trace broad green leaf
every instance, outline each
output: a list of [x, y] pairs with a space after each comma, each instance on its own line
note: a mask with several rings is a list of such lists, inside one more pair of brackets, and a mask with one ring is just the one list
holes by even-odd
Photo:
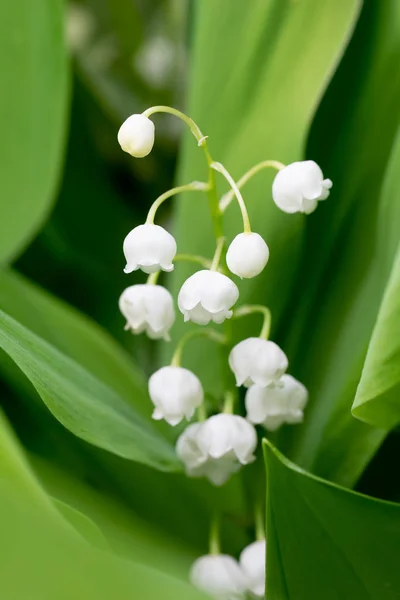
[[353, 415], [368, 423], [388, 430], [400, 423], [400, 251], [398, 251], [391, 276], [382, 302], [369, 347], [361, 378], [353, 405], [352, 410]]
[[[207, 0], [195, 4], [195, 24], [188, 111], [208, 137], [211, 153], [215, 160], [222, 161], [236, 179], [257, 162], [271, 157], [289, 163], [302, 157], [310, 122], [323, 92], [329, 81], [345, 47], [361, 6], [357, 0], [345, 2], [309, 0], [298, 2], [275, 0], [269, 2], [255, 0], [249, 10], [247, 3], [228, 0], [216, 2]], [[289, 298], [293, 276], [299, 260], [304, 220], [300, 215], [284, 215], [274, 204], [271, 197], [271, 184], [274, 173], [265, 173], [247, 185], [244, 192], [254, 229], [265, 237], [271, 251], [271, 257], [265, 272], [256, 279], [239, 282], [241, 301], [266, 302], [271, 306], [275, 326]], [[215, 246], [206, 201], [201, 198], [188, 197], [178, 201], [176, 233], [180, 251], [212, 255]], [[218, 361], [209, 345], [196, 344], [196, 348], [188, 352], [188, 366], [198, 370], [210, 391], [218, 390]], [[179, 181], [204, 178], [204, 158], [194, 142], [188, 137], [184, 146], [179, 174]], [[237, 207], [232, 203], [225, 216], [226, 234], [229, 242], [242, 228]], [[179, 265], [174, 273], [172, 288], [175, 293], [189, 271]], [[235, 323], [236, 337], [247, 335], [252, 331], [247, 321]], [[183, 325], [177, 324], [175, 337], [183, 331]]]
[[357, 599], [394, 600], [398, 598], [400, 586], [398, 559], [400, 551], [400, 506], [351, 492], [307, 473], [289, 461], [266, 440], [264, 445], [267, 475], [267, 579], [266, 597], [270, 600], [353, 600]]
[[109, 549], [108, 545], [100, 529], [84, 514], [63, 501], [53, 498], [53, 504], [70, 525], [87, 541], [94, 546], [100, 549]]
[[[308, 151], [318, 160], [334, 182], [331, 198], [308, 219], [304, 252], [293, 297], [297, 299], [287, 314], [283, 344], [289, 355], [293, 374], [303, 380], [311, 392], [303, 426], [296, 428], [288, 428], [279, 435], [278, 446], [297, 464], [325, 478], [352, 487], [387, 433], [352, 417], [351, 411], [373, 328], [398, 244], [399, 213], [398, 208], [398, 169], [399, 152], [396, 137], [400, 115], [400, 78], [395, 67], [400, 58], [398, 39], [400, 31], [400, 4], [395, 0], [382, 3], [376, 0], [365, 4], [357, 29], [332, 85], [328, 90], [314, 124]], [[382, 103], [381, 91], [392, 72], [394, 73]], [[362, 53], [364, 67], [358, 71], [355, 67]]]
[[0, 223], [0, 262], [8, 261], [21, 251], [34, 235], [49, 212], [54, 195], [61, 164], [66, 120], [68, 92], [67, 59], [63, 38], [63, 2], [59, 0], [43, 0], [33, 8], [30, 0], [21, 0], [17, 2], [2, 2], [0, 9], [0, 37], [1, 41], [0, 66], [3, 93], [0, 100], [0, 128], [3, 136], [0, 151], [0, 192], [1, 196]]
[[34, 333], [53, 345], [59, 350], [72, 358], [108, 386], [120, 394], [127, 402], [132, 403], [144, 414], [150, 416], [151, 408], [146, 391], [147, 384], [145, 378], [129, 357], [110, 335], [88, 317], [50, 294], [16, 272], [9, 270], [0, 270], [0, 308]]
[[177, 600], [200, 600], [204, 597], [195, 590], [182, 578], [170, 576], [158, 570], [130, 561], [120, 559], [114, 552], [100, 551], [87, 544], [61, 516], [34, 477], [18, 444], [1, 415], [0, 420], [0, 526], [2, 533], [0, 544], [2, 560], [0, 565], [1, 595], [11, 600], [26, 598], [33, 600], [52, 600], [56, 598], [70, 597], [87, 600], [103, 598], [125, 599], [132, 596], [149, 600], [172, 597]]
[[77, 436], [86, 441], [121, 457], [140, 462], [161, 470], [172, 471], [180, 468], [172, 446], [130, 405], [119, 395], [71, 359], [15, 321], [0, 310], [0, 347], [10, 356], [29, 379], [50, 411], [64, 426]]

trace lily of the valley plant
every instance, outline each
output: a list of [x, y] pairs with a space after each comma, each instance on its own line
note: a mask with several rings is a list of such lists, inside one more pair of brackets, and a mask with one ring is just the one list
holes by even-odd
[[[266, 160], [257, 164], [236, 181], [221, 163], [214, 160], [209, 151], [207, 139], [193, 120], [178, 110], [163, 106], [155, 106], [140, 114], [131, 115], [122, 125], [118, 134], [118, 140], [123, 150], [137, 159], [148, 155], [154, 146], [155, 128], [150, 116], [160, 112], [169, 113], [182, 120], [188, 125], [204, 155], [208, 168], [208, 180], [204, 182], [194, 181], [169, 190], [156, 199], [149, 211], [145, 223], [134, 228], [126, 237], [123, 246], [126, 262], [124, 271], [128, 274], [140, 269], [149, 276], [146, 283], [128, 286], [121, 295], [119, 305], [126, 322], [126, 328], [136, 335], [145, 331], [150, 338], [169, 340], [169, 331], [176, 317], [173, 298], [168, 290], [157, 283], [162, 271], [172, 272], [175, 260], [189, 260], [201, 267], [183, 283], [176, 300], [184, 321], [199, 325], [181, 338], [172, 355], [171, 362], [152, 374], [149, 380], [149, 395], [154, 406], [153, 417], [174, 426], [186, 420], [188, 424], [176, 441], [176, 450], [188, 477], [206, 477], [214, 486], [224, 485], [232, 474], [254, 461], [258, 438], [255, 424], [273, 432], [282, 425], [301, 423], [308, 396], [304, 385], [288, 374], [289, 362], [284, 350], [269, 338], [271, 315], [267, 306], [241, 304], [235, 278], [249, 279], [258, 276], [268, 264], [269, 249], [266, 241], [252, 229], [242, 189], [249, 180], [263, 169], [271, 168], [277, 171], [272, 188], [272, 199], [283, 212], [311, 214], [328, 196], [333, 183], [324, 177], [318, 165], [311, 160], [284, 165], [276, 160]], [[190, 573], [193, 584], [216, 598], [237, 600], [249, 594], [264, 597], [265, 583], [266, 545], [260, 512], [262, 505], [254, 508], [255, 519], [254, 526], [256, 540], [243, 550], [238, 560], [223, 553], [219, 539], [218, 518], [210, 524], [210, 553], [195, 560]], [[155, 222], [159, 206], [174, 195], [189, 191], [198, 192], [208, 201], [215, 237], [215, 248], [210, 249], [210, 256], [179, 254], [179, 244], [169, 232]], [[225, 389], [218, 413], [208, 415], [202, 384], [198, 377], [184, 366], [184, 349], [187, 342], [200, 335], [221, 346], [236, 380], [236, 387]], [[228, 320], [242, 318], [257, 312], [263, 317], [260, 333], [232, 345], [232, 327], [218, 328]], [[243, 228], [232, 241], [224, 237], [223, 215], [235, 198], [242, 215]], [[217, 174], [229, 183], [230, 190], [219, 199], [216, 186]], [[246, 417], [240, 415], [238, 389], [242, 386], [247, 388], [245, 396]], [[270, 193], [265, 190], [266, 202]]]

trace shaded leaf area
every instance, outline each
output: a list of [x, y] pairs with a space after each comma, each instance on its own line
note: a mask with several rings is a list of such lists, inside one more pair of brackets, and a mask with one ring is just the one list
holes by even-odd
[[0, 346], [16, 363], [31, 382], [50, 411], [65, 427], [84, 440], [119, 456], [143, 463], [162, 470], [176, 470], [180, 468], [172, 446], [145, 421], [133, 407], [128, 404], [116, 393], [71, 359], [21, 325], [2, 311], [0, 311]]
[[[400, 116], [400, 77], [395, 66], [400, 59], [399, 33], [400, 27], [400, 5], [396, 2], [372, 2], [366, 5], [347, 53], [317, 115], [312, 131], [308, 152], [320, 161], [325, 171], [334, 181], [331, 199], [307, 220], [306, 240], [302, 264], [293, 293], [297, 301], [285, 323], [284, 347], [288, 350], [294, 374], [304, 381], [310, 391], [310, 400], [303, 427], [288, 429], [279, 436], [278, 446], [297, 463], [328, 479], [350, 486], [354, 484], [386, 435], [385, 431], [361, 423], [352, 416], [351, 411], [371, 335], [396, 251], [399, 227], [398, 173], [399, 155], [395, 140]], [[383, 85], [386, 91], [384, 100], [381, 93]]]
[[[256, 162], [270, 158], [290, 162], [301, 158], [311, 119], [345, 47], [358, 14], [359, 2], [354, 1], [343, 3], [329, 2], [254, 1], [251, 12], [245, 3], [226, 0], [217, 3], [208, 0], [196, 4], [190, 88], [187, 110], [208, 136], [212, 157], [223, 162], [236, 179]], [[289, 298], [294, 274], [299, 261], [304, 222], [301, 216], [283, 214], [273, 203], [270, 192], [273, 174], [265, 172], [246, 186], [244, 194], [255, 230], [264, 236], [271, 250], [271, 257], [265, 272], [256, 279], [238, 283], [242, 302], [267, 302], [272, 310], [275, 327]], [[181, 251], [199, 253], [209, 257], [215, 251], [206, 201], [187, 197], [179, 201], [174, 231]], [[215, 393], [220, 392], [218, 362], [212, 350], [205, 344], [188, 353], [188, 366], [197, 369], [208, 389]], [[179, 181], [205, 178], [201, 151], [187, 135], [182, 152]], [[242, 228], [237, 206], [233, 202], [225, 217], [227, 241], [231, 240]], [[235, 337], [239, 338], [257, 331], [257, 322], [245, 319], [235, 323]], [[189, 271], [179, 266], [173, 276], [171, 287], [175, 293]], [[183, 325], [179, 322], [175, 328], [175, 338], [183, 331]], [[313, 36], [304, 36], [305, 27], [313, 32]]]
[[[156, 597], [199, 599], [203, 597], [181, 578], [169, 576], [158, 570], [132, 561], [124, 560], [111, 551], [100, 551], [85, 541], [63, 516], [56, 510], [50, 498], [40, 486], [2, 416], [0, 423], [0, 456], [1, 520], [2, 540], [7, 550], [0, 567], [3, 594], [10, 598], [28, 598], [42, 600], [58, 597], [91, 598], [125, 598], [134, 594], [149, 600]], [[92, 522], [91, 529], [95, 527]]]
[[33, 11], [29, 0], [14, 3], [2, 2], [0, 10], [0, 34], [1, 42], [0, 65], [3, 93], [0, 100], [0, 128], [2, 132], [2, 143], [0, 149], [0, 262], [10, 261], [27, 245], [42, 224], [49, 211], [53, 201], [61, 166], [65, 127], [67, 118], [68, 85], [67, 60], [63, 37], [63, 2], [59, 0], [45, 0]]
[[400, 547], [400, 506], [351, 492], [307, 473], [289, 461], [266, 441], [264, 446], [267, 474], [267, 537], [268, 541], [267, 562], [267, 583], [266, 596], [272, 600], [320, 600], [353, 599], [392, 600], [399, 598], [400, 578], [397, 563]]
[[[240, 526], [247, 510], [237, 476], [225, 489], [217, 490], [203, 480], [194, 482], [181, 475], [165, 474], [117, 457], [89, 446], [71, 434], [59, 424], [45, 408], [26, 378], [5, 354], [0, 357], [0, 368], [4, 377], [17, 395], [9, 400], [5, 397], [2, 402], [24, 443], [30, 450], [80, 481], [88, 482], [91, 487], [119, 497], [133, 512], [187, 543], [205, 550], [207, 546], [207, 526], [210, 514], [215, 506], [223, 507], [227, 515], [223, 525], [223, 537], [238, 550], [245, 544], [246, 538]], [[87, 317], [49, 294], [15, 272], [9, 270], [0, 272], [0, 308], [90, 372], [96, 379], [112, 389], [129, 405], [149, 419], [153, 407], [146, 393], [146, 381], [132, 361], [108, 334]], [[164, 435], [174, 439], [180, 433], [162, 423], [155, 423], [155, 427]]]

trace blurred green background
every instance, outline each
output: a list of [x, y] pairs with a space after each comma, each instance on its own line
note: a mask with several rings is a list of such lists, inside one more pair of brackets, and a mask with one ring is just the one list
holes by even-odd
[[[225, 550], [235, 554], [252, 539], [251, 500], [265, 488], [264, 477], [250, 468], [219, 491], [202, 482], [185, 480], [172, 450], [177, 431], [151, 423], [145, 378], [170, 357], [173, 346], [126, 334], [116, 302], [125, 286], [144, 281], [144, 274], [123, 275], [122, 241], [130, 229], [143, 222], [153, 199], [176, 183], [205, 177], [202, 157], [189, 133], [170, 116], [155, 116], [156, 142], [152, 154], [140, 161], [122, 153], [115, 136], [124, 118], [158, 103], [174, 106], [190, 114], [209, 137], [211, 153], [238, 178], [257, 161], [269, 158], [287, 162], [309, 158], [317, 161], [334, 184], [330, 199], [308, 218], [281, 214], [271, 199], [272, 174], [262, 174], [245, 188], [251, 218], [271, 248], [271, 259], [263, 276], [240, 284], [242, 302], [267, 303], [273, 314], [272, 336], [288, 353], [291, 373], [303, 381], [311, 392], [303, 426], [285, 428], [270, 438], [286, 457], [317, 476], [379, 499], [400, 501], [397, 461], [400, 449], [400, 269], [397, 255], [400, 227], [400, 3], [395, 0], [87, 0], [76, 2], [17, 0], [0, 6], [1, 143], [0, 150], [0, 340], [0, 394], [3, 416], [0, 439], [2, 518], [0, 585], [4, 598], [126, 598], [183, 598], [200, 597], [186, 584], [187, 570], [194, 557], [206, 551], [208, 519], [216, 506], [223, 509], [223, 539]], [[394, 584], [380, 595], [366, 574], [376, 567], [376, 580], [391, 576], [389, 563], [377, 565], [372, 551], [365, 557], [360, 589], [338, 560], [336, 565], [317, 532], [308, 542], [309, 557], [325, 556], [341, 586], [327, 592], [323, 578], [300, 586], [291, 553], [281, 559], [288, 579], [286, 591], [280, 588], [276, 552], [272, 550], [269, 599], [400, 598]], [[189, 196], [164, 205], [158, 221], [175, 234], [181, 252], [212, 254], [213, 240], [206, 206]], [[210, 396], [220, 395], [219, 365], [209, 346], [200, 342], [187, 351], [186, 364], [200, 376]], [[379, 548], [398, 552], [398, 507], [389, 521], [372, 529], [383, 536]], [[270, 468], [278, 504], [288, 497], [283, 476], [272, 459]], [[191, 269], [180, 265], [163, 282], [175, 293]], [[239, 215], [234, 207], [226, 216], [226, 233], [230, 241], [240, 228]], [[237, 340], [252, 334], [257, 324], [250, 320], [235, 329]], [[296, 536], [283, 528], [273, 539], [294, 548]], [[306, 484], [303, 492], [315, 501], [316, 511], [329, 503]], [[342, 543], [348, 558], [361, 543], [358, 537]], [[346, 523], [344, 503], [336, 497], [337, 521]], [[174, 326], [173, 343], [182, 335], [183, 323]], [[26, 578], [15, 577], [21, 564], [28, 570]], [[390, 505], [375, 503], [382, 515]], [[71, 572], [77, 583], [70, 589]]]

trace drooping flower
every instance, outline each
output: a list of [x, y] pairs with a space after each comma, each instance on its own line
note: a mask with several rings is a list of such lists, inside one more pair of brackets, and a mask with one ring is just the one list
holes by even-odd
[[248, 545], [242, 552], [239, 560], [240, 566], [244, 575], [247, 589], [255, 596], [264, 598], [265, 592], [266, 559], [266, 544], [265, 540], [259, 540]]
[[216, 459], [211, 457], [206, 453], [202, 452], [197, 442], [197, 436], [202, 427], [202, 423], [191, 423], [183, 432], [178, 439], [176, 445], [176, 451], [178, 456], [185, 466], [186, 474], [190, 477], [205, 477], [212, 483], [217, 486], [223, 485], [229, 478], [232, 474], [237, 472], [241, 466], [235, 454], [231, 453], [221, 458]]
[[183, 315], [185, 321], [191, 321], [200, 325], [206, 325], [211, 321], [220, 324], [226, 319], [232, 317], [232, 312], [231, 307], [237, 302], [239, 295], [239, 290], [233, 281], [226, 276], [216, 271], [206, 270], [200, 270], [195, 273], [185, 281], [180, 290], [178, 297], [178, 306]]
[[200, 450], [203, 455], [216, 460], [232, 458], [237, 460], [240, 464], [245, 465], [255, 461], [254, 453], [257, 443], [257, 435], [254, 426], [241, 416], [230, 414], [221, 413], [212, 416], [202, 423], [196, 435], [196, 441]]
[[253, 386], [247, 391], [245, 401], [247, 413], [247, 419], [254, 424], [262, 424], [268, 431], [273, 431], [280, 427], [283, 423], [293, 424], [302, 422], [303, 418], [303, 411], [308, 399], [308, 392], [304, 385], [290, 375], [283, 375], [277, 386], [261, 387], [257, 385]]
[[154, 373], [149, 380], [149, 395], [155, 407], [152, 417], [156, 420], [165, 419], [171, 426], [175, 426], [185, 418], [188, 420], [192, 418], [196, 408], [202, 403], [204, 395], [201, 383], [197, 376], [189, 370], [182, 367], [174, 366], [165, 366]]
[[269, 249], [263, 238], [258, 234], [253, 232], [249, 233], [244, 232], [236, 236], [229, 246], [226, 257], [227, 266], [232, 273], [242, 278], [252, 278], [260, 274], [266, 265], [269, 257]]
[[158, 285], [139, 284], [127, 287], [121, 295], [119, 301], [119, 307], [121, 312], [127, 321], [125, 329], [137, 334], [142, 333], [144, 330], [151, 339], [158, 339], [163, 338], [169, 341], [169, 331], [173, 324], [175, 319], [175, 313], [173, 299], [169, 291], [165, 288]]
[[245, 578], [237, 561], [232, 556], [220, 554], [213, 555], [209, 554], [198, 558], [193, 564], [190, 573], [190, 579], [193, 585], [218, 600], [240, 600], [244, 599], [246, 588]]
[[229, 357], [229, 364], [236, 377], [236, 383], [238, 386], [242, 385], [249, 387], [255, 384], [264, 387], [278, 381], [285, 372], [288, 366], [288, 360], [284, 352], [280, 349], [278, 345], [271, 341], [258, 338], [252, 337], [239, 342], [231, 351]]
[[161, 270], [169, 272], [175, 268], [172, 262], [176, 254], [177, 248], [176, 242], [173, 236], [163, 228], [157, 225], [151, 224], [144, 224], [136, 227], [127, 235], [124, 241], [123, 248], [127, 264], [123, 272], [130, 273], [139, 269], [149, 274]]
[[327, 199], [333, 182], [329, 179], [324, 179], [321, 169], [314, 161], [309, 160], [307, 161], [295, 162], [285, 167], [278, 172], [273, 183], [272, 190], [273, 199], [279, 208], [285, 212], [290, 213], [294, 213], [298, 212], [308, 214], [312, 213], [317, 208], [318, 201]]
[[124, 121], [118, 132], [118, 141], [123, 151], [124, 151], [137, 158], [141, 158], [147, 156], [151, 151], [154, 145], [155, 131], [154, 123], [147, 117], [142, 114], [133, 114]]

